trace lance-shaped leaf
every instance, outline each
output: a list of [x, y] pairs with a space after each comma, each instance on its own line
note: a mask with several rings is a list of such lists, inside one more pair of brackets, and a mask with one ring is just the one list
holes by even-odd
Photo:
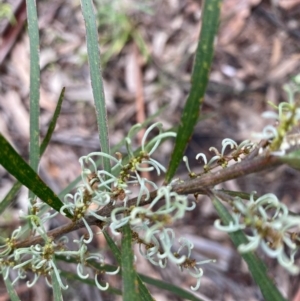
[[[60, 94], [59, 100], [58, 100], [55, 111], [53, 115], [50, 123], [45, 137], [40, 147], [40, 156], [42, 156], [46, 149], [50, 141], [56, 125], [57, 120], [59, 116], [61, 108], [64, 95], [65, 88], [63, 88]], [[0, 204], [0, 214], [12, 203], [15, 196], [17, 194], [20, 189], [22, 185], [18, 180], [12, 187]]]
[[[38, 175], [23, 159], [15, 150], [4, 137], [1, 133], [0, 136], [0, 150], [1, 148], [0, 164], [12, 175], [36, 195], [44, 202], [57, 211], [59, 211], [63, 204], [56, 194], [44, 183]], [[67, 213], [68, 218], [72, 218], [71, 214]]]
[[291, 167], [295, 169], [300, 171], [300, 151], [299, 149], [297, 150], [292, 152], [284, 156], [281, 156], [279, 160], [287, 164]]
[[122, 272], [123, 278], [122, 276], [123, 288], [123, 301], [136, 301], [139, 299], [138, 294], [137, 277], [136, 272], [134, 266], [134, 259], [132, 247], [132, 233], [129, 225], [128, 224], [123, 227], [122, 248], [122, 262], [121, 264], [122, 268]]
[[207, 85], [209, 76], [210, 68], [213, 56], [215, 34], [216, 34], [218, 28], [221, 2], [221, 0], [205, 0], [203, 11], [203, 18], [200, 37], [197, 48], [191, 81], [191, 89], [186, 102], [179, 125], [174, 149], [165, 178], [165, 182], [168, 184], [173, 177], [182, 159], [188, 142], [192, 135], [195, 125], [197, 124]]
[[42, 156], [48, 145], [51, 139], [51, 138], [56, 126], [57, 120], [59, 116], [62, 104], [64, 98], [65, 88], [63, 88], [61, 92], [57, 103], [56, 108], [50, 123], [45, 137], [40, 147], [40, 156]]
[[[39, 104], [40, 92], [39, 94], [40, 82], [40, 77], [39, 54], [39, 35], [38, 22], [36, 2], [35, 0], [26, 0], [27, 20], [28, 26], [28, 30], [30, 49], [30, 115], [30, 134], [29, 155], [29, 159], [30, 165], [33, 170], [37, 172], [40, 157], [39, 154], [40, 149], [39, 144], [39, 117], [40, 111]], [[29, 196], [32, 198], [33, 194], [30, 192]]]
[[[110, 153], [108, 132], [107, 115], [104, 93], [101, 69], [100, 54], [98, 40], [98, 35], [95, 16], [92, 0], [81, 0], [81, 4], [82, 12], [85, 22], [86, 30], [86, 36], [88, 56], [91, 79], [92, 88], [97, 118], [99, 136], [100, 144], [102, 152], [109, 154]], [[104, 169], [108, 172], [112, 171], [111, 170], [109, 158], [103, 157], [103, 163]]]
[[[103, 233], [108, 244], [118, 263], [119, 264], [121, 265], [122, 263], [122, 259], [121, 252], [118, 248], [114, 241], [105, 230]], [[140, 300], [147, 301], [154, 301], [154, 300], [149, 291], [141, 279], [139, 275], [136, 275], [137, 278], [138, 288], [140, 296]]]
[[15, 290], [9, 277], [3, 277], [4, 282], [8, 293], [11, 301], [20, 301], [20, 300]]

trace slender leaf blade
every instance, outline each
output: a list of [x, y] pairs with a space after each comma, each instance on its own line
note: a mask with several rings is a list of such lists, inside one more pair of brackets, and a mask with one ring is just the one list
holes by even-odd
[[177, 296], [187, 300], [196, 301], [202, 301], [204, 300], [197, 297], [190, 292], [179, 287], [170, 283], [157, 279], [152, 278], [142, 274], [137, 274], [140, 276], [141, 280], [148, 284], [149, 284], [161, 289], [166, 290], [172, 293]]
[[[40, 150], [40, 156], [42, 156], [48, 145], [50, 141], [52, 135], [55, 128], [56, 124], [60, 111], [64, 95], [65, 88], [63, 88], [60, 94], [60, 95], [56, 108], [49, 126], [48, 129], [47, 133], [41, 145]], [[13, 199], [20, 189], [22, 185], [18, 180], [12, 187], [0, 204], [0, 214], [2, 214], [5, 209], [9, 206]]]
[[121, 265], [122, 269], [123, 295], [123, 301], [138, 301], [138, 294], [136, 274], [134, 266], [134, 259], [132, 247], [132, 232], [128, 223], [122, 229], [123, 234], [122, 241], [122, 261]]
[[[287, 301], [281, 294], [278, 289], [273, 282], [269, 277], [267, 273], [267, 269], [263, 261], [260, 260], [255, 253], [251, 252], [240, 254], [247, 264], [252, 275], [255, 281], [259, 287], [266, 301]], [[233, 221], [233, 218], [223, 204], [219, 201], [217, 197], [214, 197], [212, 200], [215, 208], [222, 221], [226, 225], [228, 225], [230, 221]], [[230, 237], [234, 244], [237, 249], [240, 244], [248, 243], [248, 241], [244, 233], [240, 230], [229, 234]]]
[[[101, 148], [102, 152], [109, 154], [110, 153], [108, 132], [107, 115], [104, 93], [103, 83], [101, 71], [101, 65], [99, 48], [98, 41], [98, 36], [95, 15], [94, 13], [92, 0], [81, 0], [81, 4], [83, 16], [85, 21], [86, 31], [87, 48], [91, 79], [94, 100], [96, 109], [98, 128], [100, 143]], [[104, 168], [107, 172], [111, 172], [110, 162], [108, 158], [103, 158], [103, 164]]]
[[[120, 251], [117, 246], [113, 240], [106, 231], [103, 231], [103, 233], [108, 244], [108, 245], [112, 251], [119, 265], [123, 264], [122, 263], [122, 256]], [[148, 301], [154, 301], [154, 300], [149, 291], [142, 281], [139, 275], [137, 275], [138, 287], [141, 299], [141, 300]]]
[[58, 118], [61, 110], [62, 103], [64, 98], [65, 88], [63, 88], [61, 92], [57, 103], [56, 108], [50, 123], [45, 137], [41, 144], [40, 149], [40, 156], [42, 156], [48, 145], [50, 141], [52, 135], [55, 129], [57, 121]]
[[108, 245], [112, 252], [119, 265], [121, 265], [122, 258], [121, 253], [118, 247], [106, 230], [104, 230], [103, 233], [106, 240], [108, 244]]
[[300, 151], [299, 149], [297, 150], [292, 152], [284, 156], [281, 156], [280, 159], [283, 162], [287, 164], [291, 167], [297, 170], [300, 170]]
[[210, 68], [213, 56], [214, 48], [214, 39], [218, 29], [221, 1], [222, 0], [205, 0], [203, 11], [203, 18], [200, 36], [196, 53], [195, 61], [191, 81], [192, 79], [191, 89], [186, 102], [180, 121], [174, 148], [169, 165], [165, 178], [165, 182], [169, 183], [173, 177], [183, 157], [185, 149], [192, 134], [195, 126], [199, 117], [200, 109], [202, 105], [208, 81]]
[[30, 135], [29, 158], [30, 165], [33, 170], [37, 172], [38, 168], [39, 160], [39, 115], [40, 111], [39, 106], [39, 101], [40, 93], [39, 95], [40, 79], [39, 54], [39, 34], [38, 25], [36, 4], [34, 0], [26, 0], [28, 27], [30, 50]]
[[7, 278], [3, 277], [6, 288], [8, 293], [11, 300], [12, 301], [20, 301], [20, 300], [12, 284], [12, 283], [8, 276]]
[[18, 180], [12, 187], [8, 193], [6, 195], [0, 204], [0, 216], [3, 213], [6, 208], [10, 205], [13, 200], [14, 197], [20, 189], [22, 185]]
[[[0, 164], [12, 175], [42, 200], [46, 203], [51, 207], [57, 211], [64, 205], [58, 197], [41, 179], [38, 175], [23, 159], [14, 149], [8, 142], [0, 132], [0, 150], [1, 148]], [[69, 218], [73, 218], [68, 212], [67, 215]]]
[[56, 275], [54, 271], [52, 271], [51, 274], [52, 285], [53, 295], [53, 300], [56, 301], [61, 301], [63, 300], [61, 288], [58, 280]]

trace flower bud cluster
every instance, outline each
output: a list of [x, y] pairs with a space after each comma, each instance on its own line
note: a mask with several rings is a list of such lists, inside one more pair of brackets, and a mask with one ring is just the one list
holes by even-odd
[[[200, 278], [202, 275], [202, 270], [196, 267], [199, 263], [193, 262], [193, 266], [186, 264], [191, 258], [179, 255], [179, 252], [172, 252], [172, 246], [175, 241], [173, 230], [165, 227], [178, 219], [182, 218], [186, 211], [195, 209], [195, 203], [189, 204], [187, 197], [173, 192], [171, 186], [163, 186], [159, 188], [155, 183], [142, 176], [142, 172], [146, 171], [150, 172], [154, 171], [158, 175], [166, 171], [165, 167], [151, 157], [154, 152], [161, 143], [163, 139], [177, 136], [172, 132], [162, 132], [162, 125], [158, 123], [149, 127], [144, 134], [139, 152], [134, 152], [130, 136], [132, 132], [135, 132], [140, 125], [134, 126], [129, 133], [125, 141], [129, 158], [125, 164], [120, 155], [116, 158], [100, 152], [90, 154], [79, 159], [83, 170], [82, 175], [84, 185], [80, 197], [79, 207], [85, 209], [85, 216], [92, 216], [107, 223], [113, 235], [119, 235], [121, 229], [125, 224], [130, 224], [136, 233], [138, 232], [139, 241], [152, 246], [145, 252], [140, 249], [142, 255], [152, 263], [165, 267], [168, 260], [175, 262], [178, 266], [188, 268], [192, 267], [196, 272], [190, 272], [197, 280], [196, 289], [200, 284]], [[114, 163], [111, 173], [102, 170], [98, 170], [95, 162], [92, 157], [100, 157], [104, 156], [110, 159]], [[108, 204], [115, 205], [121, 202], [122, 206], [115, 207], [112, 211], [110, 217], [99, 216], [97, 212], [100, 208]], [[157, 190], [156, 196], [151, 202], [148, 207], [139, 207], [141, 200], [148, 201], [150, 197], [150, 188]], [[128, 207], [127, 202], [129, 198], [133, 193], [131, 188], [138, 189], [137, 201], [135, 205]], [[150, 132], [156, 129], [160, 132], [154, 138], [147, 143]], [[71, 212], [75, 214], [75, 210], [72, 206], [73, 202], [69, 202], [62, 210], [71, 209]], [[86, 209], [85, 192], [88, 192], [89, 198], [88, 205]], [[91, 236], [91, 230], [86, 222], [85, 224]], [[79, 217], [85, 222], [85, 217]], [[87, 167], [88, 163], [91, 167]], [[140, 238], [142, 234], [144, 238]]]
[[215, 227], [220, 230], [228, 232], [234, 232], [240, 230], [250, 229], [251, 235], [247, 235], [249, 243], [241, 244], [237, 249], [242, 253], [253, 251], [260, 247], [270, 258], [277, 258], [279, 264], [293, 274], [298, 274], [300, 270], [299, 266], [295, 264], [294, 257], [300, 246], [300, 236], [299, 232], [300, 222], [300, 216], [295, 216], [291, 214], [285, 204], [279, 201], [275, 195], [270, 193], [255, 199], [253, 193], [247, 202], [236, 196], [232, 204], [233, 210], [232, 216], [233, 220], [227, 225], [222, 225], [219, 219], [215, 223]]
[[[27, 281], [27, 286], [30, 287], [36, 283], [40, 276], [44, 276], [48, 285], [52, 288], [51, 277], [55, 277], [57, 280], [61, 288], [65, 289], [69, 286], [64, 285], [61, 279], [59, 271], [56, 266], [55, 261], [55, 254], [63, 253], [65, 251], [61, 247], [61, 242], [65, 239], [63, 238], [55, 242], [49, 237], [47, 235], [45, 224], [52, 218], [58, 214], [58, 211], [50, 215], [49, 207], [45, 204], [32, 201], [29, 207], [29, 213], [20, 217], [30, 222], [25, 227], [20, 227], [13, 231], [10, 238], [5, 239], [5, 243], [0, 248], [4, 250], [0, 254], [0, 270], [5, 280], [7, 280], [9, 276], [10, 270], [17, 270], [17, 277], [13, 280], [12, 284], [16, 283], [19, 279], [26, 279], [29, 272], [33, 273], [34, 277], [31, 281]], [[44, 245], [37, 244], [26, 247], [16, 248], [17, 239], [18, 240], [23, 237], [30, 226], [32, 236], [39, 235], [44, 239]]]
[[[252, 149], [254, 145], [251, 141], [247, 140], [242, 141], [239, 145], [233, 140], [229, 138], [225, 138], [222, 142], [222, 149], [220, 153], [216, 147], [211, 147], [208, 149], [216, 154], [208, 162], [206, 155], [202, 153], [197, 154], [196, 159], [202, 158], [204, 162], [204, 168], [203, 166], [204, 173], [208, 173], [212, 169], [217, 166], [220, 166], [225, 169], [228, 165], [229, 161], [233, 160], [239, 163], [242, 159], [242, 157], [248, 155]], [[197, 175], [191, 171], [188, 162], [188, 158], [185, 156], [183, 159], [189, 172], [190, 177], [193, 178], [197, 177]], [[226, 150], [229, 147], [232, 153], [226, 154]]]
[[[263, 112], [262, 117], [271, 119], [275, 120], [275, 125], [268, 125], [263, 129], [262, 133], [254, 135], [258, 138], [263, 139], [270, 141], [269, 149], [276, 155], [284, 155], [286, 151], [291, 146], [289, 142], [288, 135], [295, 126], [299, 126], [300, 116], [300, 103], [299, 99], [300, 91], [300, 74], [294, 78], [294, 79], [290, 84], [286, 84], [283, 88], [287, 94], [288, 100], [285, 102], [281, 102], [278, 106], [271, 104], [277, 111], [276, 113], [272, 111]], [[292, 144], [297, 143], [295, 139], [292, 139]]]
[[[23, 229], [19, 228], [12, 233], [11, 238], [5, 239], [0, 256], [0, 271], [7, 280], [11, 269], [18, 270], [18, 276], [13, 280], [13, 284], [19, 279], [24, 279], [29, 271], [34, 274], [34, 280], [26, 282], [28, 286], [34, 285], [40, 276], [44, 276], [49, 286], [52, 286], [54, 276], [62, 289], [67, 289], [60, 276], [60, 272], [56, 266], [55, 255], [60, 255], [75, 258], [78, 263], [77, 268], [77, 273], [80, 278], [85, 279], [89, 277], [87, 270], [94, 267], [88, 265], [89, 258], [104, 264], [104, 257], [100, 254], [92, 254], [88, 252], [88, 246], [92, 241], [94, 234], [88, 222], [91, 218], [98, 220], [110, 228], [113, 235], [119, 235], [123, 226], [129, 224], [138, 238], [138, 244], [145, 246], [140, 248], [141, 254], [153, 264], [165, 267], [168, 261], [174, 262], [181, 269], [185, 269], [197, 279], [197, 285], [191, 289], [197, 289], [200, 284], [200, 278], [204, 271], [196, 266], [202, 264], [190, 258], [192, 246], [187, 240], [179, 239], [180, 247], [177, 251], [172, 249], [175, 242], [175, 235], [173, 230], [166, 227], [174, 221], [183, 217], [186, 211], [194, 210], [195, 202], [189, 202], [186, 196], [179, 195], [172, 191], [172, 186], [163, 186], [159, 188], [155, 183], [142, 176], [144, 172], [154, 172], [158, 175], [166, 171], [165, 167], [151, 156], [164, 139], [177, 136], [172, 132], [163, 132], [161, 123], [155, 123], [146, 130], [142, 140], [140, 150], [133, 151], [131, 136], [142, 126], [137, 125], [132, 128], [125, 140], [128, 158], [123, 159], [121, 154], [117, 153], [116, 157], [102, 152], [95, 152], [78, 159], [82, 169], [82, 183], [74, 194], [67, 194], [64, 198], [64, 204], [59, 211], [64, 216], [68, 211], [73, 217], [73, 223], [82, 222], [86, 227], [88, 234], [73, 242], [78, 246], [75, 250], [69, 250], [66, 244], [68, 240], [65, 236], [56, 242], [48, 235], [44, 224], [58, 213], [50, 214], [46, 204], [33, 202], [28, 213], [22, 217], [30, 222], [32, 235], [39, 235], [44, 239], [44, 244], [38, 244], [27, 247], [16, 248], [16, 243], [23, 235]], [[97, 167], [96, 161], [99, 159], [108, 158], [112, 165], [110, 172]], [[110, 216], [104, 216], [100, 214], [102, 208], [108, 205], [112, 208]], [[95, 271], [95, 283], [99, 289], [104, 290], [108, 288], [108, 283], [101, 285], [97, 279], [97, 271]], [[128, 206], [127, 202], [133, 195], [133, 191], [137, 191], [136, 204]], [[150, 202], [150, 190], [157, 190], [156, 197]], [[142, 201], [150, 203], [148, 207], [140, 207]], [[148, 136], [155, 130], [155, 137], [149, 140]], [[114, 272], [105, 274], [112, 274], [118, 273], [119, 268]]]

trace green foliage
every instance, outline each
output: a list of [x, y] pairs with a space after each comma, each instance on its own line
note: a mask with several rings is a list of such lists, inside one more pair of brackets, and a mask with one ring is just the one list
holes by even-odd
[[[108, 130], [107, 117], [106, 106], [104, 96], [103, 84], [102, 80], [100, 56], [98, 42], [95, 17], [93, 9], [93, 5], [91, 0], [82, 0], [81, 2], [82, 10], [85, 21], [86, 27], [86, 31], [87, 45], [89, 61], [91, 80], [94, 99], [96, 109], [98, 129], [99, 134], [100, 146], [102, 151], [108, 154], [110, 153], [109, 144]], [[103, 160], [103, 165], [106, 171], [110, 172], [110, 163], [108, 159], [104, 157]]]
[[[1, 134], [0, 135], [0, 147], [1, 149], [0, 164], [16, 178], [20, 182], [27, 187], [42, 200], [51, 207], [56, 210], [59, 211], [63, 204], [59, 198], [56, 195], [40, 178], [30, 166], [26, 163]], [[67, 214], [70, 218], [71, 217], [68, 212]]]
[[51, 137], [54, 131], [60, 112], [62, 104], [64, 97], [65, 88], [63, 88], [60, 94], [55, 111], [52, 118], [50, 123], [45, 137], [40, 147], [40, 156], [42, 156], [46, 149], [51, 139]]
[[295, 151], [290, 153], [286, 155], [281, 157], [281, 161], [287, 164], [293, 168], [299, 170], [300, 170], [300, 151], [298, 150]]
[[204, 96], [208, 81], [211, 62], [213, 57], [214, 43], [215, 36], [218, 28], [221, 0], [212, 0], [204, 2], [202, 26], [193, 69], [191, 80], [191, 87], [180, 121], [176, 140], [173, 152], [170, 161], [168, 170], [164, 182], [169, 183], [174, 176], [184, 154], [185, 149], [193, 133], [194, 128], [197, 123], [204, 97]]
[[[195, 278], [195, 283], [190, 290], [198, 290], [203, 272], [201, 266], [215, 259], [197, 262], [192, 255], [193, 244], [185, 238], [176, 238], [175, 232], [170, 226], [174, 221], [182, 218], [197, 205], [186, 196], [190, 193], [208, 195], [221, 219], [214, 222], [217, 229], [228, 232], [235, 246], [245, 260], [254, 279], [260, 288], [265, 300], [285, 300], [267, 273], [267, 269], [255, 253], [259, 246], [270, 258], [276, 258], [281, 265], [292, 274], [298, 274], [300, 270], [294, 262], [294, 257], [298, 251], [300, 238], [299, 232], [300, 217], [292, 215], [273, 193], [258, 197], [242, 192], [219, 191], [213, 188], [214, 184], [285, 163], [299, 170], [299, 149], [293, 150], [299, 146], [298, 135], [291, 137], [290, 132], [300, 121], [299, 95], [300, 91], [299, 76], [294, 78], [293, 82], [285, 87], [289, 100], [275, 107], [278, 113], [268, 112], [263, 116], [276, 119], [278, 126], [266, 126], [259, 135], [265, 142], [263, 148], [259, 148], [248, 139], [239, 144], [229, 138], [223, 139], [221, 151], [214, 147], [208, 149], [215, 154], [209, 161], [202, 152], [196, 156], [204, 161], [203, 172], [195, 174], [188, 164], [188, 158], [184, 158], [190, 179], [185, 181], [172, 180], [198, 118], [208, 80], [216, 33], [218, 28], [221, 0], [204, 1], [202, 28], [197, 49], [192, 78], [192, 85], [177, 132], [164, 131], [160, 123], [154, 123], [146, 129], [139, 148], [133, 149], [132, 140], [139, 130], [149, 124], [149, 120], [142, 125], [136, 124], [120, 144], [126, 146], [127, 152], [125, 156], [110, 149], [106, 110], [101, 71], [96, 20], [92, 0], [81, 0], [81, 7], [85, 22], [89, 64], [98, 125], [101, 152], [92, 153], [80, 158], [82, 184], [73, 195], [68, 192], [76, 185], [76, 181], [70, 184], [60, 195], [63, 201], [41, 180], [37, 173], [39, 160], [49, 142], [57, 120], [63, 98], [63, 90], [47, 134], [40, 147], [39, 142], [39, 88], [40, 82], [39, 59], [39, 38], [36, 6], [34, 0], [27, 0], [28, 26], [30, 42], [30, 165], [23, 160], [4, 137], [0, 134], [0, 164], [18, 180], [1, 204], [0, 213], [8, 206], [21, 183], [31, 191], [27, 213], [20, 217], [28, 221], [27, 225], [15, 229], [10, 236], [1, 238], [0, 255], [0, 269], [11, 300], [19, 300], [13, 286], [15, 282], [26, 278], [30, 272], [35, 276], [26, 283], [28, 287], [34, 285], [40, 277], [44, 276], [47, 283], [53, 290], [54, 300], [62, 300], [62, 291], [68, 288], [64, 278], [75, 279], [114, 294], [121, 294], [120, 290], [109, 287], [109, 282], [99, 282], [98, 274], [122, 276], [122, 295], [124, 300], [154, 300], [145, 283], [171, 292], [188, 300], [201, 300], [182, 289], [137, 273], [133, 246], [138, 245], [141, 256], [150, 263], [162, 269], [171, 264]], [[116, 5], [121, 5], [120, 0], [100, 2], [98, 15], [99, 25], [111, 29], [114, 25], [118, 25], [110, 36], [110, 49], [105, 60], [121, 51], [128, 39], [132, 39], [143, 49], [143, 41], [136, 27], [130, 20], [126, 11], [116, 9]], [[90, 244], [95, 234], [92, 227], [96, 225], [100, 228], [117, 263], [117, 267], [107, 266], [102, 252], [91, 252]], [[163, 141], [176, 136], [175, 148], [171, 158], [168, 170], [152, 156]], [[70, 218], [68, 223], [50, 231], [46, 230], [45, 223], [60, 213]], [[85, 227], [87, 234], [74, 241], [72, 249], [68, 247], [66, 233]], [[77, 265], [76, 274], [60, 272], [56, 265], [58, 260]], [[144, 171], [155, 173], [156, 177], [164, 173], [166, 185], [160, 185], [143, 176]], [[9, 273], [13, 270], [17, 276], [11, 281]], [[115, 240], [121, 235], [121, 250]], [[24, 233], [30, 226], [30, 234], [24, 238]], [[138, 190], [137, 196], [133, 199], [132, 192]], [[229, 162], [237, 162], [232, 167]], [[247, 229], [248, 237], [243, 233]], [[94, 278], [90, 277], [91, 270]]]
[[134, 257], [132, 249], [132, 232], [129, 223], [123, 227], [122, 244], [122, 259], [123, 257], [121, 268], [122, 266], [122, 273], [127, 276], [123, 278], [123, 300], [127, 300], [138, 301], [138, 295], [137, 282], [136, 273], [134, 267]]
[[8, 277], [6, 278], [4, 278], [5, 285], [8, 293], [11, 300], [12, 301], [20, 301], [20, 300], [12, 284], [12, 283]]
[[[35, 172], [38, 167], [40, 154], [39, 135], [39, 116], [40, 110], [39, 101], [40, 95], [39, 91], [40, 87], [40, 77], [39, 54], [39, 35], [36, 5], [34, 0], [27, 0], [26, 4], [28, 20], [28, 30], [30, 46], [30, 142], [29, 159], [30, 165]], [[31, 198], [33, 195], [31, 193]]]

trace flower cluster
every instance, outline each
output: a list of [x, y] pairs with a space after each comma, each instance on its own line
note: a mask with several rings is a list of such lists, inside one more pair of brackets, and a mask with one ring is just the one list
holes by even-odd
[[[150, 230], [146, 223], [144, 223], [132, 228], [137, 232], [134, 232], [133, 238], [139, 245], [140, 254], [151, 263], [164, 269], [167, 265], [168, 261], [175, 263], [181, 271], [184, 269], [193, 277], [197, 280], [196, 285], [191, 287], [192, 290], [197, 290], [200, 286], [200, 281], [204, 271], [199, 266], [206, 263], [212, 262], [215, 260], [209, 260], [196, 262], [196, 260], [190, 257], [193, 245], [190, 241], [184, 238], [179, 238], [178, 242], [180, 246], [176, 252], [173, 249], [176, 242], [174, 230], [170, 228], [166, 228], [158, 229], [155, 231]], [[140, 238], [142, 232], [146, 233], [147, 240]]]
[[[216, 147], [211, 147], [208, 149], [216, 154], [208, 162], [206, 155], [202, 153], [197, 154], [196, 159], [202, 158], [204, 162], [204, 168], [203, 166], [204, 173], [206, 173], [216, 166], [220, 166], [225, 169], [228, 165], [228, 162], [232, 160], [239, 162], [241, 161], [243, 156], [248, 155], [252, 149], [254, 145], [251, 141], [247, 140], [242, 141], [239, 145], [233, 140], [228, 138], [224, 138], [222, 142], [222, 149], [220, 153]], [[185, 156], [183, 159], [189, 172], [190, 178], [194, 178], [198, 176], [190, 170], [187, 157]], [[226, 155], [226, 150], [229, 146], [231, 153]]]
[[235, 198], [232, 204], [234, 210], [232, 214], [233, 220], [229, 225], [222, 225], [219, 219], [215, 223], [215, 227], [220, 230], [228, 232], [234, 232], [238, 230], [242, 230], [249, 228], [253, 233], [247, 236], [249, 241], [247, 244], [241, 244], [238, 249], [241, 253], [249, 252], [255, 250], [259, 247], [271, 258], [276, 258], [280, 264], [292, 274], [298, 274], [300, 271], [299, 266], [295, 265], [294, 257], [300, 246], [300, 237], [298, 232], [300, 224], [300, 216], [295, 216], [290, 214], [288, 208], [281, 202], [277, 198], [274, 194], [267, 194], [255, 199], [252, 193], [247, 203], [238, 197]]
[[[182, 218], [186, 212], [194, 209], [196, 205], [193, 201], [190, 206], [186, 196], [183, 196], [171, 191], [171, 186], [163, 186], [158, 189], [156, 196], [147, 208], [135, 206], [127, 209], [124, 207], [114, 209], [111, 216], [111, 222], [110, 227], [113, 233], [118, 234], [117, 230], [121, 228], [125, 224], [129, 223], [134, 231], [134, 239], [139, 245], [141, 255], [155, 265], [165, 268], [168, 261], [175, 263], [181, 270], [186, 269], [197, 281], [195, 287], [191, 287], [192, 290], [197, 290], [200, 285], [200, 279], [203, 273], [202, 269], [197, 266], [207, 262], [197, 262], [190, 257], [193, 246], [192, 243], [185, 239], [179, 238], [178, 241], [181, 246], [176, 252], [173, 249], [175, 242], [175, 234], [173, 229], [165, 227], [178, 219]], [[120, 216], [120, 212], [127, 213]], [[184, 248], [187, 251], [182, 255]], [[160, 207], [155, 209], [153, 207]]]
[[[82, 167], [82, 173], [83, 185], [74, 196], [74, 202], [68, 202], [67, 198], [73, 200], [71, 195], [66, 196], [66, 205], [60, 210], [63, 214], [65, 209], [69, 209], [74, 216], [79, 212], [79, 218], [84, 221], [89, 233], [89, 240], [92, 236], [92, 231], [82, 215], [84, 211], [85, 216], [92, 216], [107, 223], [113, 235], [119, 235], [121, 228], [129, 223], [134, 230], [138, 232], [139, 242], [143, 241], [148, 246], [153, 244], [153, 247], [147, 248], [146, 253], [141, 250], [141, 254], [153, 264], [157, 262], [156, 257], [160, 258], [158, 262], [164, 262], [160, 267], [165, 267], [168, 259], [172, 260], [176, 258], [174, 254], [177, 254], [177, 258], [174, 262], [187, 269], [192, 265], [184, 264], [191, 258], [180, 256], [178, 252], [172, 253], [171, 249], [175, 238], [170, 239], [169, 234], [172, 230], [164, 227], [183, 217], [186, 211], [194, 209], [195, 203], [189, 204], [187, 197], [173, 192], [171, 186], [163, 186], [159, 188], [155, 183], [142, 176], [142, 171], [154, 172], [158, 175], [166, 171], [165, 167], [151, 157], [154, 152], [161, 143], [163, 139], [177, 136], [172, 132], [163, 132], [161, 124], [157, 123], [152, 125], [146, 130], [142, 140], [140, 150], [134, 151], [132, 147], [131, 135], [141, 126], [139, 124], [133, 127], [125, 140], [128, 156], [127, 161], [118, 153], [117, 158], [100, 152], [83, 157], [79, 161]], [[104, 157], [109, 158], [114, 164], [110, 173], [98, 169], [93, 157]], [[110, 217], [103, 217], [96, 213], [100, 208], [108, 204], [117, 205], [112, 211]], [[150, 195], [149, 187], [157, 191], [156, 197], [150, 202], [149, 207], [140, 207], [141, 200], [149, 201]], [[197, 278], [196, 289], [200, 286], [201, 269], [196, 269], [199, 263], [193, 262], [192, 268], [198, 271], [191, 274]], [[138, 189], [137, 199], [135, 204], [128, 207], [127, 202], [133, 193], [131, 188]], [[153, 139], [147, 142], [149, 135], [155, 129], [160, 132]], [[188, 252], [190, 254], [191, 245]]]
[[[69, 250], [67, 246], [68, 239], [64, 236], [57, 241], [47, 235], [46, 223], [58, 213], [51, 214], [48, 205], [32, 201], [27, 215], [22, 217], [29, 222], [28, 228], [33, 236], [37, 235], [41, 236], [44, 242], [27, 247], [16, 247], [16, 243], [24, 233], [24, 227], [14, 231], [9, 239], [5, 239], [0, 256], [0, 270], [6, 280], [11, 269], [18, 271], [18, 275], [13, 282], [26, 277], [28, 272], [35, 274], [33, 280], [27, 282], [28, 287], [34, 285], [40, 276], [44, 276], [49, 286], [53, 285], [55, 280], [63, 290], [69, 287], [63, 283], [54, 256], [63, 256], [76, 259], [77, 265], [77, 273], [80, 278], [85, 279], [89, 277], [88, 269], [94, 268], [88, 264], [88, 260], [95, 260], [104, 264], [104, 257], [100, 254], [91, 254], [88, 250], [88, 246], [92, 241], [94, 234], [88, 221], [92, 218], [100, 221], [105, 226], [110, 228], [113, 235], [119, 235], [123, 226], [129, 224], [134, 234], [135, 240], [140, 246], [140, 253], [153, 264], [165, 268], [168, 261], [174, 262], [181, 270], [186, 269], [191, 275], [197, 279], [197, 285], [191, 289], [197, 289], [200, 285], [200, 279], [203, 273], [202, 269], [198, 267], [204, 262], [197, 262], [190, 257], [193, 246], [190, 242], [184, 239], [178, 239], [180, 246], [178, 250], [173, 250], [175, 241], [175, 235], [173, 230], [166, 227], [174, 221], [183, 217], [187, 211], [194, 210], [195, 202], [189, 202], [187, 196], [179, 195], [173, 191], [171, 186], [163, 186], [159, 188], [156, 184], [143, 176], [143, 172], [154, 172], [158, 175], [166, 171], [165, 167], [151, 156], [164, 139], [177, 136], [172, 132], [163, 132], [161, 123], [155, 123], [146, 130], [142, 140], [140, 149], [133, 151], [131, 136], [140, 129], [142, 125], [137, 125], [132, 128], [125, 140], [128, 156], [124, 159], [119, 152], [115, 157], [102, 152], [95, 152], [78, 159], [82, 169], [82, 183], [74, 194], [67, 194], [64, 198], [64, 204], [60, 210], [61, 214], [71, 213], [73, 217], [72, 223], [83, 223], [88, 233], [73, 243], [78, 247], [74, 250]], [[98, 159], [109, 158], [111, 165], [111, 171], [104, 170], [98, 167]], [[99, 289], [104, 290], [108, 288], [108, 283], [101, 285], [97, 279], [97, 272], [95, 268], [95, 283]], [[111, 209], [111, 213], [108, 217], [101, 215], [101, 209], [108, 205]], [[136, 190], [136, 202], [128, 204], [129, 198], [133, 197]], [[157, 190], [156, 196], [150, 200], [150, 190]], [[152, 131], [156, 132], [154, 138], [148, 139]], [[114, 271], [106, 274], [118, 274], [119, 268]], [[145, 203], [149, 203], [148, 207], [142, 207]]]
[[[50, 214], [48, 205], [31, 201], [31, 205], [29, 207], [29, 213], [20, 217], [28, 221], [27, 226], [20, 227], [13, 231], [10, 238], [4, 239], [5, 243], [0, 247], [4, 250], [0, 254], [0, 269], [5, 281], [9, 276], [10, 269], [17, 271], [17, 276], [12, 283], [16, 283], [19, 279], [23, 279], [27, 278], [27, 273], [30, 272], [34, 274], [34, 277], [32, 281], [27, 281], [27, 286], [30, 287], [34, 285], [41, 275], [45, 277], [47, 284], [52, 287], [52, 280], [54, 276], [63, 290], [69, 286], [64, 285], [61, 279], [59, 271], [56, 266], [55, 261], [55, 254], [66, 251], [61, 248], [64, 238], [62, 238], [55, 243], [47, 234], [45, 224], [59, 212], [57, 212]], [[24, 236], [24, 234], [30, 229], [32, 236], [39, 235], [44, 239], [44, 245], [37, 244], [27, 247], [16, 248], [17, 240]]]
[[[277, 111], [276, 113], [272, 111], [263, 112], [262, 117], [271, 119], [275, 120], [276, 126], [272, 125], [268, 125], [263, 129], [262, 133], [254, 135], [258, 138], [263, 139], [270, 141], [269, 149], [276, 155], [284, 155], [287, 149], [289, 149], [291, 145], [297, 143], [295, 139], [289, 139], [289, 134], [292, 129], [299, 124], [300, 118], [300, 104], [299, 100], [300, 86], [300, 74], [294, 78], [294, 80], [289, 84], [287, 84], [283, 87], [286, 93], [287, 93], [288, 101], [282, 102], [277, 106], [273, 104], [271, 104]], [[293, 141], [290, 144], [289, 141]]]

